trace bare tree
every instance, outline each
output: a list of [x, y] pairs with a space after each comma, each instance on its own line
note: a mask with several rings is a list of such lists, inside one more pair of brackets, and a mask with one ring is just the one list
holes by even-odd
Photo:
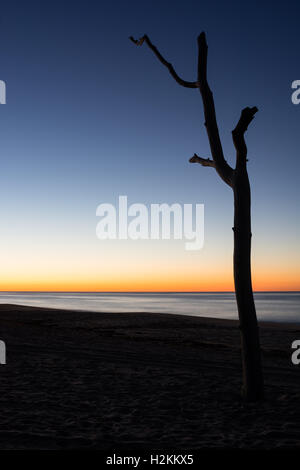
[[247, 149], [244, 138], [244, 134], [258, 109], [255, 107], [243, 109], [239, 120], [232, 134], [233, 141], [236, 151], [236, 165], [234, 169], [225, 161], [217, 123], [213, 96], [207, 80], [207, 46], [205, 33], [201, 32], [198, 38], [198, 79], [194, 82], [189, 82], [180, 78], [175, 71], [172, 64], [168, 63], [146, 35], [136, 41], [131, 35], [130, 39], [137, 45], [141, 45], [145, 42], [154, 53], [158, 59], [169, 71], [178, 84], [187, 88], [199, 88], [202, 99], [205, 119], [205, 125], [211, 150], [212, 158], [203, 158], [195, 154], [189, 161], [193, 163], [198, 163], [204, 166], [213, 167], [224, 182], [232, 188], [234, 196], [234, 275], [236, 298], [239, 316], [240, 327], [243, 371], [243, 396], [248, 401], [257, 401], [263, 399], [263, 379], [260, 350], [259, 335], [251, 278], [251, 215], [250, 208], [251, 204], [250, 187], [247, 170]]

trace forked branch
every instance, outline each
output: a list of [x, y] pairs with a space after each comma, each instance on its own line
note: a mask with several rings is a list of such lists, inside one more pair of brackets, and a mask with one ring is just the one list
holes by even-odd
[[167, 67], [171, 75], [175, 80], [177, 83], [184, 87], [189, 88], [198, 88], [199, 86], [197, 82], [191, 82], [181, 79], [175, 71], [174, 68], [171, 63], [167, 62], [165, 59], [158, 50], [152, 43], [146, 34], [143, 37], [138, 40], [134, 39], [131, 35], [129, 38], [132, 42], [138, 46], [140, 46], [145, 42], [148, 46], [154, 53], [158, 59], [163, 65]]
[[214, 167], [222, 179], [229, 185], [233, 186], [233, 177], [234, 171], [224, 158], [216, 117], [213, 95], [209, 87], [207, 80], [207, 46], [205, 33], [201, 33], [198, 39], [198, 47], [199, 51], [198, 60], [198, 80], [195, 82], [189, 82], [184, 80], [178, 76], [173, 67], [161, 54], [146, 35], [137, 40], [130, 36], [130, 40], [136, 45], [140, 46], [145, 42], [154, 53], [158, 59], [169, 71], [172, 77], [182, 86], [189, 88], [199, 88], [201, 94], [204, 110], [205, 120], [205, 124], [212, 154], [212, 160], [199, 157], [195, 154], [189, 161], [193, 163], [196, 162], [204, 166]]
[[253, 119], [255, 114], [258, 110], [257, 106], [251, 108], [247, 107], [242, 110], [240, 118], [235, 128], [232, 132], [232, 136], [234, 145], [236, 149], [236, 168], [238, 168], [242, 165], [245, 165], [247, 160], [246, 158], [247, 154], [247, 147], [245, 142], [244, 135], [249, 125]]
[[233, 169], [227, 163], [224, 156], [217, 123], [213, 95], [208, 84], [207, 77], [207, 46], [205, 34], [203, 31], [198, 38], [198, 81], [203, 104], [204, 110], [206, 128], [212, 155], [216, 170], [221, 178], [229, 185], [232, 186], [233, 182]]

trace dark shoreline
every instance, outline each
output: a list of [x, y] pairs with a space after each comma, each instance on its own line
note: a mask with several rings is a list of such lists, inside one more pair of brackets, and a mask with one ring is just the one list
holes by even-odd
[[266, 400], [258, 405], [244, 404], [240, 398], [241, 370], [238, 321], [152, 313], [101, 313], [7, 305], [0, 305], [0, 339], [5, 341], [7, 349], [7, 365], [1, 365], [0, 398], [1, 413], [0, 448], [16, 450], [27, 449], [65, 450], [72, 449], [101, 450], [138, 448], [143, 449], [230, 449], [234, 448], [251, 449], [300, 448], [300, 367], [291, 363], [291, 342], [300, 338], [300, 324], [260, 322], [261, 338], [266, 387]]

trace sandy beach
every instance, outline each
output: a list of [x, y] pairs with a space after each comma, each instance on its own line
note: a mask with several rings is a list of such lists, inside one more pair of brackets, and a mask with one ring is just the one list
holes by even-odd
[[0, 404], [1, 408], [0, 449], [66, 450], [71, 449], [102, 450], [147, 449], [223, 449], [242, 448], [251, 449], [300, 448], [300, 367], [291, 363], [291, 342], [300, 338], [300, 325], [261, 323], [260, 327], [266, 390], [266, 400], [259, 404], [244, 404], [240, 397], [241, 369], [238, 322], [164, 314], [126, 313], [121, 314], [78, 312], [6, 305], [0, 305], [0, 339], [6, 342], [8, 364], [0, 366]]

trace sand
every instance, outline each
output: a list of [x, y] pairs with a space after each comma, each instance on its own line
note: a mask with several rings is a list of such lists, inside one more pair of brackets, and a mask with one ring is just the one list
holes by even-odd
[[300, 338], [300, 325], [276, 324], [260, 324], [266, 391], [266, 400], [258, 404], [244, 404], [240, 396], [241, 382], [241, 368], [239, 334], [237, 322], [165, 314], [127, 313], [120, 314], [79, 312], [0, 305], [0, 339], [5, 341], [7, 349], [7, 365], [0, 365], [0, 449], [87, 450], [174, 449], [276, 449], [300, 448], [300, 367], [291, 363], [291, 342]]

